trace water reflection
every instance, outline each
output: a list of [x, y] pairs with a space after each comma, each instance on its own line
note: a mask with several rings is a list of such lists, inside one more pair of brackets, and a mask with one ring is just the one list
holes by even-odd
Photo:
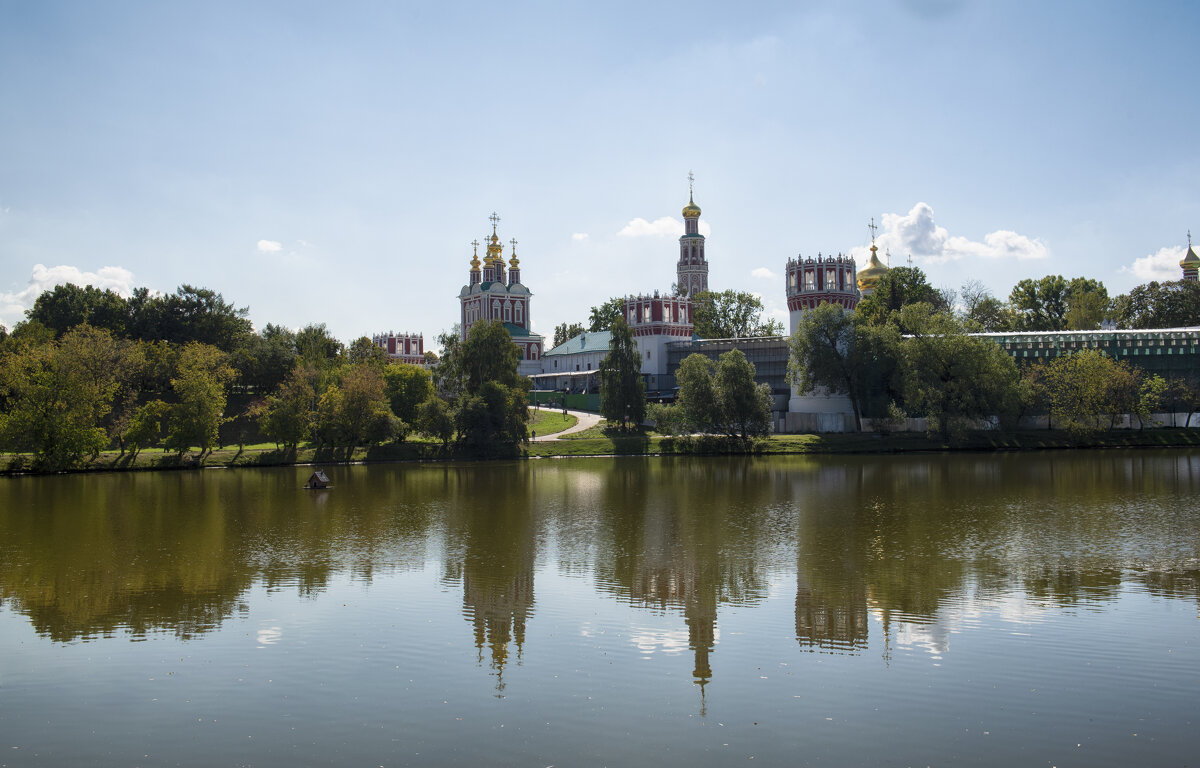
[[445, 585], [462, 591], [462, 609], [480, 663], [488, 666], [502, 691], [506, 666], [522, 661], [527, 629], [535, 619], [535, 577], [545, 568], [590, 584], [596, 596], [683, 620], [695, 683], [711, 681], [723, 605], [753, 606], [795, 583], [795, 640], [806, 650], [848, 654], [864, 652], [875, 623], [884, 648], [910, 646], [947, 654], [951, 630], [982, 609], [1009, 612], [1014, 621], [1033, 620], [1040, 611], [1102, 607], [1131, 585], [1160, 597], [1200, 603], [1200, 453], [1147, 451], [956, 456], [615, 459], [428, 466], [398, 465], [335, 468], [332, 492], [302, 491], [304, 469], [18, 478], [0, 481], [0, 601], [29, 620], [39, 634], [58, 642], [163, 632], [188, 640], [245, 611], [246, 594], [255, 584], [319, 598], [335, 575], [369, 582], [387, 574], [433, 568]]

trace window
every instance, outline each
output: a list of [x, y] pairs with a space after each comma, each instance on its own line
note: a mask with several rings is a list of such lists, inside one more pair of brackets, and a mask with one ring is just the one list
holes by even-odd
[[826, 270], [825, 286], [827, 290], [831, 290], [837, 287], [836, 271], [831, 268]]
[[636, 310], [630, 308], [629, 313], [629, 323], [632, 324], [636, 323]]
[[515, 304], [515, 314], [516, 322], [520, 325], [523, 321], [523, 303], [519, 302]]
[[649, 360], [651, 356], [651, 351], [648, 349], [646, 352], [646, 359]]
[[805, 290], [812, 291], [810, 290], [815, 290], [815, 277], [814, 272], [810, 270], [806, 270], [804, 274], [804, 284]]
[[652, 305], [648, 303], [643, 306], [643, 322], [650, 322], [652, 317], [651, 313]]

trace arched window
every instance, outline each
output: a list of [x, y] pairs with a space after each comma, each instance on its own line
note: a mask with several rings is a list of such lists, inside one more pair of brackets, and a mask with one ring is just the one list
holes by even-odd
[[497, 300], [493, 300], [492, 309], [492, 318], [500, 318], [500, 302], [497, 298]]
[[815, 278], [813, 270], [806, 270], [804, 273], [804, 284], [805, 290], [812, 291], [810, 290], [815, 290]]
[[517, 302], [515, 306], [515, 322], [519, 324], [523, 323], [523, 302]]

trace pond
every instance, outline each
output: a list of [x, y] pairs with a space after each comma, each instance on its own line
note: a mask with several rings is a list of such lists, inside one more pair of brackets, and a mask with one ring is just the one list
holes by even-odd
[[331, 490], [303, 490], [311, 467], [0, 478], [0, 766], [115, 765], [166, 766], [730, 765], [1177, 765], [1192, 764], [1200, 742], [1200, 452], [1095, 451], [1004, 455], [574, 459], [470, 464], [394, 464], [327, 468]]

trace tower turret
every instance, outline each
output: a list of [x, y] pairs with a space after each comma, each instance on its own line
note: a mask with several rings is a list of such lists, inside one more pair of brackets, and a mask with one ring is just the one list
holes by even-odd
[[1182, 280], [1197, 281], [1200, 277], [1200, 258], [1192, 248], [1190, 229], [1188, 232], [1188, 248], [1185, 256], [1180, 263], [1183, 273]]
[[682, 295], [691, 296], [699, 292], [708, 290], [708, 273], [709, 269], [704, 250], [705, 238], [698, 232], [698, 220], [702, 210], [694, 202], [694, 177], [689, 171], [689, 202], [682, 210], [685, 226], [685, 233], [680, 239], [680, 256], [677, 265], [677, 291]]

